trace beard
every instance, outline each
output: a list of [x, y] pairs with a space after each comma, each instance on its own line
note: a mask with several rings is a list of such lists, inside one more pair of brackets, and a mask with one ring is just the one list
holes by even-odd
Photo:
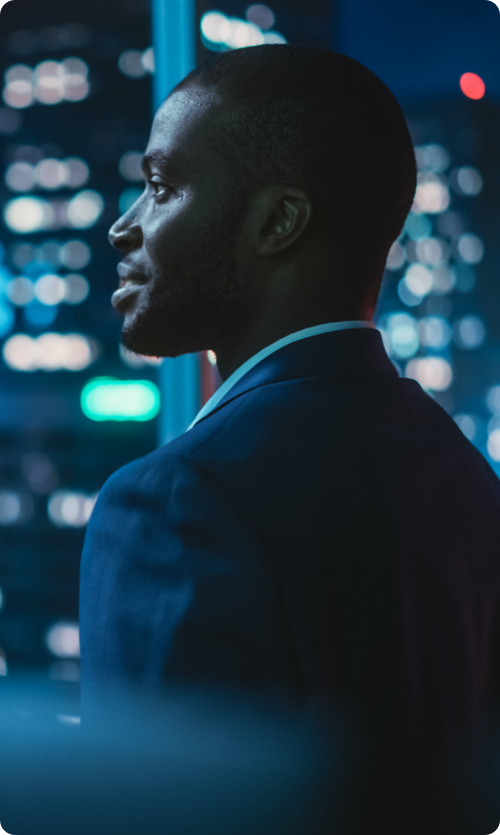
[[175, 357], [183, 354], [212, 349], [217, 353], [219, 346], [230, 349], [258, 310], [259, 304], [250, 270], [237, 263], [235, 251], [241, 220], [240, 205], [233, 201], [196, 242], [196, 246], [180, 255], [169, 254], [167, 269], [146, 285], [134, 315], [125, 321], [122, 332], [123, 344], [135, 353], [160, 357]]

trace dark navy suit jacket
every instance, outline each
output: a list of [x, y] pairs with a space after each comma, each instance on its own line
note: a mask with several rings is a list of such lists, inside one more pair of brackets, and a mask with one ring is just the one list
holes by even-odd
[[302, 703], [339, 707], [373, 741], [381, 770], [414, 740], [432, 740], [438, 749], [477, 732], [486, 714], [498, 702], [500, 660], [497, 623], [500, 598], [500, 484], [493, 471], [452, 420], [414, 381], [400, 378], [386, 354], [378, 331], [364, 329], [323, 334], [287, 345], [256, 365], [229, 391], [214, 411], [178, 439], [117, 471], [101, 490], [87, 533], [81, 570], [82, 695], [108, 680], [128, 682], [156, 692], [170, 684], [227, 685], [284, 694]]

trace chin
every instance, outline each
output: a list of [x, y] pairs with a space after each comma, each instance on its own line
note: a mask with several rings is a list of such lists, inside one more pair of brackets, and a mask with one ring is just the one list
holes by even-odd
[[195, 336], [189, 336], [184, 333], [155, 334], [150, 330], [144, 333], [142, 328], [128, 327], [124, 326], [122, 333], [122, 340], [125, 347], [137, 354], [152, 357], [167, 357], [174, 358], [181, 355], [210, 349], [205, 346], [205, 341]]

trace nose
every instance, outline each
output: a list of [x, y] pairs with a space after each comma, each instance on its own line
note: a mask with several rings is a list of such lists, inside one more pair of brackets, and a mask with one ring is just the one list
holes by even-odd
[[115, 222], [109, 231], [108, 236], [109, 241], [112, 246], [121, 251], [127, 253], [141, 246], [142, 244], [142, 231], [137, 214], [133, 211], [134, 207], [130, 209]]

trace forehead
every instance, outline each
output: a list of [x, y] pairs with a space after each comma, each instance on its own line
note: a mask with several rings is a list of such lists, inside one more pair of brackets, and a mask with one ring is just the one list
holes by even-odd
[[171, 158], [181, 169], [185, 169], [189, 173], [196, 170], [209, 161], [222, 163], [208, 139], [211, 124], [216, 120], [218, 111], [221, 105], [221, 99], [215, 92], [190, 85], [175, 90], [160, 107], [154, 119], [146, 154], [153, 157], [157, 152]]

